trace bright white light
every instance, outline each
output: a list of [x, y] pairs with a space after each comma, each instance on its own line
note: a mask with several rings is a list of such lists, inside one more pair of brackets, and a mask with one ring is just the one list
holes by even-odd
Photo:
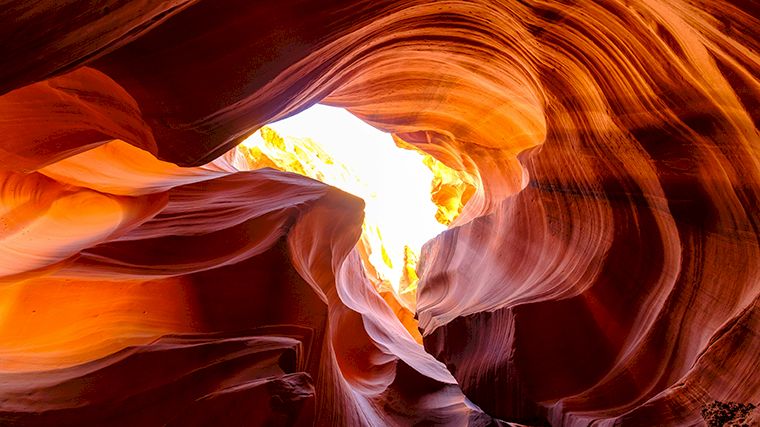
[[[336, 165], [316, 165], [320, 180], [364, 199], [366, 205], [365, 212], [364, 234], [370, 243], [370, 261], [384, 280], [388, 280], [397, 293], [403, 273], [405, 244], [417, 255], [423, 244], [447, 228], [435, 220], [437, 207], [431, 200], [431, 182], [434, 174], [422, 162], [423, 156], [417, 152], [397, 148], [390, 135], [374, 128], [342, 109], [321, 105], [316, 105], [301, 113], [268, 126], [284, 138], [288, 151], [293, 150], [298, 138], [309, 138], [331, 156]], [[258, 132], [242, 144], [247, 147], [263, 147], [263, 139]], [[383, 260], [382, 251], [384, 247], [392, 266]], [[376, 234], [382, 236], [381, 241], [377, 240]], [[264, 147], [264, 154], [271, 156]]]

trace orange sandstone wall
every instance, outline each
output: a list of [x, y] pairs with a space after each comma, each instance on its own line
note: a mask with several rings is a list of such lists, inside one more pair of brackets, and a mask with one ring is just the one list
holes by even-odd
[[[450, 425], [549, 424], [556, 425], [691, 425], [701, 423], [700, 408], [712, 400], [760, 403], [760, 246], [758, 242], [760, 178], [758, 5], [741, 1], [341, 1], [110, 1], [94, 4], [76, 1], [8, 1], [0, 9], [0, 193], [0, 424], [17, 425]], [[362, 201], [309, 179], [277, 171], [237, 172], [224, 154], [261, 125], [295, 113], [318, 101], [346, 108], [369, 123], [475, 177], [478, 189], [450, 230], [428, 243], [420, 260], [417, 313], [424, 346], [419, 345], [364, 276], [355, 247], [362, 219]]]

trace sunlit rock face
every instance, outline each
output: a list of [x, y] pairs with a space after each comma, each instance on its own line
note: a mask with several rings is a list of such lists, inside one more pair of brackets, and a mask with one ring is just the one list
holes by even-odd
[[[411, 150], [399, 150], [390, 135], [378, 131], [341, 109], [318, 105], [289, 119], [264, 127], [239, 145], [234, 164], [238, 170], [249, 170], [269, 167], [297, 173], [315, 179], [359, 197], [365, 202], [362, 235], [358, 244], [367, 268], [379, 290], [392, 291], [399, 296], [413, 292], [418, 281], [407, 276], [416, 274], [416, 262], [422, 245], [445, 229], [447, 205], [437, 206], [433, 201], [433, 182], [442, 180], [432, 172], [441, 171], [450, 175], [453, 171], [430, 156]], [[303, 134], [310, 132], [304, 126], [326, 130], [315, 139]], [[455, 200], [454, 217], [462, 208], [462, 198]], [[463, 188], [468, 185], [460, 180], [455, 184]]]
[[474, 191], [471, 176], [467, 173], [450, 168], [429, 155], [418, 151], [414, 147], [400, 141], [405, 150], [400, 150], [391, 135], [379, 131], [342, 109], [317, 105], [290, 118], [265, 126], [243, 141], [229, 157], [233, 166], [240, 171], [269, 168], [292, 172], [318, 180], [361, 198], [365, 203], [361, 237], [356, 245], [365, 271], [379, 293], [384, 296], [392, 307], [397, 307], [400, 318], [411, 334], [421, 342], [417, 323], [414, 319], [418, 278], [416, 270], [422, 245], [437, 235], [456, 219]]
[[[702, 408], [715, 401], [758, 404], [760, 396], [760, 246], [758, 242], [760, 178], [758, 7], [751, 2], [626, 1], [580, 2], [405, 1], [277, 2], [182, 0], [170, 2], [11, 2], [0, 8], [0, 157], [0, 425], [155, 425], [478, 425], [700, 425]], [[239, 171], [231, 150], [265, 124], [293, 115], [318, 102], [342, 108], [471, 179], [472, 194], [447, 231], [424, 246], [417, 269], [416, 313], [421, 345], [388, 297], [380, 294], [364, 270], [358, 244], [363, 220], [362, 200], [312, 179], [273, 169]]]

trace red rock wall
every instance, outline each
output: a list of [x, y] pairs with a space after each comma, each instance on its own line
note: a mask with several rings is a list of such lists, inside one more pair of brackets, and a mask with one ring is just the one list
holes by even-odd
[[[622, 1], [585, 2], [457, 1], [201, 2], [7, 2], [0, 9], [0, 136], [0, 425], [411, 425], [415, 424], [486, 425], [507, 421], [559, 425], [690, 425], [702, 423], [698, 410], [711, 401], [760, 402], [760, 246], [758, 242], [760, 55], [758, 7], [754, 2]], [[417, 316], [425, 347], [418, 345], [364, 276], [354, 245], [360, 233], [362, 203], [349, 195], [304, 178], [276, 171], [238, 172], [221, 156], [260, 125], [295, 113], [319, 101], [339, 106], [477, 178], [479, 188], [453, 227], [427, 245], [420, 261]]]

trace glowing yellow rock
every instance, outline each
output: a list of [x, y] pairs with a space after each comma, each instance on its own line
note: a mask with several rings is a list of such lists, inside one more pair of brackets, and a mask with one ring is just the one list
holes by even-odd
[[[406, 308], [413, 309], [418, 278], [416, 268], [421, 246], [454, 221], [474, 191], [472, 180], [467, 173], [454, 170], [429, 155], [422, 154], [411, 146], [392, 142], [395, 139], [380, 133], [381, 142], [369, 142], [370, 148], [383, 148], [380, 154], [369, 154], [378, 167], [369, 167], [354, 155], [343, 150], [351, 147], [352, 141], [329, 144], [330, 155], [323, 141], [324, 135], [318, 140], [299, 137], [315, 130], [302, 127], [295, 131], [287, 126], [280, 126], [282, 134], [274, 129], [278, 124], [263, 127], [239, 146], [238, 151], [245, 160], [244, 168], [253, 169], [268, 167], [297, 173], [329, 184], [362, 198], [366, 205], [362, 236], [357, 244], [368, 274], [379, 291], [391, 291]], [[344, 111], [319, 105], [315, 110], [324, 115], [318, 126], [332, 126], [336, 129], [346, 130], [342, 120], [357, 120]], [[299, 115], [287, 120], [301, 120]], [[339, 139], [347, 135], [334, 135]], [[361, 122], [373, 132], [378, 132]]]

